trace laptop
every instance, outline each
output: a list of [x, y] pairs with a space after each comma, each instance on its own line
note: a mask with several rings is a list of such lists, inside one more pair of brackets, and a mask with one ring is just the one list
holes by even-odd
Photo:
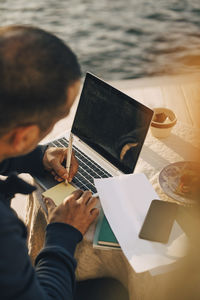
[[[133, 173], [135, 167], [153, 116], [153, 111], [149, 108], [105, 82], [91, 73], [87, 73], [84, 82], [79, 102], [71, 130], [73, 137], [73, 149], [78, 160], [79, 164], [79, 169], [72, 182], [74, 186], [83, 190], [90, 190], [96, 194], [96, 189], [94, 185], [93, 178], [105, 178], [122, 174], [128, 174]], [[48, 173], [43, 177], [37, 177], [36, 180], [45, 190], [59, 183]], [[68, 143], [69, 131], [61, 137], [49, 143], [50, 146], [59, 147], [67, 147]]]

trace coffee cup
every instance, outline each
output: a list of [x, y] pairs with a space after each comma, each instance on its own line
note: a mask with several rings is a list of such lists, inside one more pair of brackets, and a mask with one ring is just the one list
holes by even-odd
[[175, 113], [170, 109], [162, 107], [158, 107], [160, 108], [154, 108], [154, 113], [153, 118], [151, 124], [151, 134], [157, 138], [165, 138], [169, 136], [174, 125], [176, 124], [177, 120]]

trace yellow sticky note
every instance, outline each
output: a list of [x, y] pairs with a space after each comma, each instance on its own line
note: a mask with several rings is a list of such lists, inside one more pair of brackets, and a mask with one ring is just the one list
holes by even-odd
[[47, 190], [43, 193], [42, 194], [43, 196], [51, 198], [55, 203], [56, 205], [60, 205], [66, 197], [70, 195], [72, 192], [76, 190], [76, 188], [70, 184], [68, 183], [67, 185], [63, 182]]

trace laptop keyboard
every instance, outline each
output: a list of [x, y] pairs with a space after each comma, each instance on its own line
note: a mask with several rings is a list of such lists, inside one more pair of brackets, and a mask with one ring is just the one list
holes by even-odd
[[[75, 146], [73, 144], [73, 149], [75, 153], [77, 159], [79, 163], [79, 167], [78, 171], [76, 175], [73, 179], [72, 182], [79, 188], [83, 190], [91, 190], [93, 194], [97, 192], [97, 191], [95, 187], [93, 179], [96, 178], [105, 178], [112, 177], [112, 175], [110, 174], [99, 165], [95, 162], [79, 149]], [[50, 143], [49, 144], [50, 146], [57, 147], [68, 147], [68, 140], [65, 138], [61, 138], [57, 140]]]

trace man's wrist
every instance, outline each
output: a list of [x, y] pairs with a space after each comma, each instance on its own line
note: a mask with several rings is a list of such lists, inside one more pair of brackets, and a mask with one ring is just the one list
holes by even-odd
[[65, 223], [55, 222], [56, 223], [51, 223], [47, 226], [46, 231], [46, 233], [45, 246], [49, 246], [54, 245], [60, 246], [64, 248], [70, 252], [72, 256], [73, 255], [77, 244], [82, 240], [83, 236], [81, 232], [79, 230], [72, 226]]

